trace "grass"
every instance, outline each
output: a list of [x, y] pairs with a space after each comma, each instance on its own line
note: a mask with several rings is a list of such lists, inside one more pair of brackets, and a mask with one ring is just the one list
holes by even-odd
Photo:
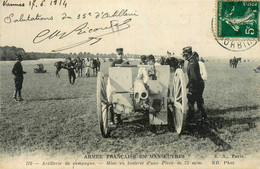
[[[97, 153], [146, 154], [160, 153], [179, 154], [189, 155], [198, 159], [202, 159], [213, 154], [222, 146], [227, 144], [233, 147], [224, 153], [233, 154], [255, 155], [259, 153], [260, 143], [260, 135], [259, 131], [260, 125], [260, 76], [252, 71], [259, 63], [248, 62], [239, 64], [237, 69], [230, 68], [228, 62], [221, 61], [217, 62], [206, 62], [206, 66], [208, 73], [208, 77], [204, 94], [205, 104], [211, 126], [209, 130], [204, 130], [200, 132], [195, 128], [196, 132], [192, 135], [188, 134], [184, 134], [179, 137], [176, 132], [171, 132], [165, 127], [160, 127], [160, 133], [156, 135], [151, 134], [148, 130], [138, 125], [142, 123], [138, 115], [128, 117], [124, 124], [111, 133], [111, 138], [105, 139], [101, 137], [98, 125], [96, 107], [96, 77], [85, 78], [77, 78], [75, 85], [70, 85], [68, 79], [66, 69], [60, 72], [61, 77], [58, 80], [55, 76], [54, 60], [47, 60], [43, 61], [23, 61], [24, 70], [28, 72], [25, 76], [22, 93], [25, 100], [20, 103], [14, 103], [12, 99], [12, 94], [14, 89], [13, 78], [11, 71], [14, 62], [0, 62], [1, 69], [0, 74], [1, 81], [0, 92], [1, 105], [0, 126], [0, 148], [1, 154], [6, 154], [9, 156], [15, 156], [30, 153], [44, 152], [48, 155]], [[32, 71], [37, 63], [44, 63], [47, 74], [37, 74]], [[107, 71], [108, 63], [103, 63], [103, 71]]]

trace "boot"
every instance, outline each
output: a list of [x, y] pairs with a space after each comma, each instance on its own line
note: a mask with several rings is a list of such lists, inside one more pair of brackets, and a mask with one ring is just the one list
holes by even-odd
[[23, 101], [23, 99], [21, 95], [21, 90], [19, 90], [18, 93], [18, 101]]
[[207, 117], [207, 115], [205, 111], [204, 104], [203, 103], [198, 106], [200, 107], [198, 107], [201, 113], [201, 120], [206, 123], [209, 123]]
[[193, 106], [191, 105], [189, 105], [189, 107], [187, 117], [187, 124], [192, 126], [196, 125], [194, 118], [195, 118], [195, 112], [193, 111], [195, 111]]
[[17, 102], [18, 101], [17, 98], [17, 91], [14, 91], [13, 96], [14, 101]]

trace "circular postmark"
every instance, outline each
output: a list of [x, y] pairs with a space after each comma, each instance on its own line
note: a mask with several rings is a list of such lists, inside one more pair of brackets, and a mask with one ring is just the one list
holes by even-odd
[[215, 39], [220, 46], [227, 50], [236, 52], [245, 51], [253, 47], [257, 44], [258, 40], [256, 39], [251, 39], [237, 38], [218, 38], [214, 29], [214, 19], [213, 17], [211, 25], [212, 31], [213, 34]]

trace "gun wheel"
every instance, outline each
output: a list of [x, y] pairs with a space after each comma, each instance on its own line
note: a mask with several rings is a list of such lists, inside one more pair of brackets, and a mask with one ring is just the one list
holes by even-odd
[[176, 130], [178, 134], [180, 134], [186, 123], [187, 109], [187, 96], [185, 78], [182, 69], [177, 69], [174, 74], [173, 83], [173, 111], [174, 109], [173, 115], [173, 119], [175, 130]]
[[106, 88], [107, 83], [106, 79], [101, 71], [100, 73], [99, 71], [97, 78], [97, 109], [99, 124], [101, 135], [106, 138], [109, 137], [110, 133], [110, 131], [108, 123], [108, 116], [110, 109], [107, 99]]

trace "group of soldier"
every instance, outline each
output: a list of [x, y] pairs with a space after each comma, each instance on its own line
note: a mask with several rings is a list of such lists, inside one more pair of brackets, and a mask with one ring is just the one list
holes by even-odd
[[[188, 81], [187, 85], [188, 93], [187, 91], [188, 105], [189, 109], [188, 110], [188, 117], [187, 117], [189, 124], [194, 124], [195, 115], [195, 111], [194, 104], [197, 103], [197, 106], [201, 113], [201, 120], [207, 120], [207, 115], [205, 111], [204, 104], [203, 93], [205, 86], [205, 82], [207, 78], [207, 73], [204, 64], [199, 60], [199, 56], [197, 52], [192, 52], [192, 47], [188, 46], [188, 47], [183, 48], [183, 52], [182, 55], [185, 60], [188, 61], [187, 69]], [[14, 65], [12, 72], [15, 77], [14, 79], [15, 85], [15, 90], [13, 95], [14, 101], [22, 101], [21, 91], [23, 82], [23, 75], [27, 72], [24, 72], [21, 62], [23, 57], [19, 54], [17, 56], [17, 61]], [[72, 58], [67, 58], [67, 65], [66, 65], [68, 72], [69, 80], [70, 84], [74, 84], [76, 77], [75, 71], [76, 65], [82, 68], [85, 63], [83, 59], [79, 58], [76, 59], [76, 62], [71, 59]], [[123, 48], [116, 48], [117, 55], [117, 59], [112, 62], [111, 67], [113, 67], [119, 64], [129, 64], [129, 62], [125, 61], [123, 57], [124, 55]], [[141, 64], [156, 65], [155, 59], [156, 58], [152, 55], [147, 56], [143, 55], [141, 57]], [[166, 62], [168, 59], [168, 64], [175, 69], [177, 68], [173, 66], [179, 65], [174, 62], [173, 64], [169, 61], [175, 61], [174, 57], [167, 57]], [[120, 123], [122, 118], [118, 114], [115, 119], [110, 123]], [[140, 69], [138, 73], [138, 77], [142, 77], [144, 72]], [[78, 67], [77, 70], [82, 77], [82, 71]], [[96, 72], [100, 68], [100, 64], [98, 64]], [[110, 117], [109, 119], [114, 119], [114, 117]], [[89, 62], [89, 59], [86, 60]], [[100, 63], [99, 60], [96, 60]], [[110, 116], [114, 116], [113, 114]]]
[[[82, 77], [82, 70], [85, 66], [87, 71], [91, 66], [96, 75], [100, 68], [101, 64], [98, 58], [91, 61], [88, 57], [85, 64], [85, 60], [82, 58], [78, 57], [75, 59], [71, 59], [69, 56], [64, 63], [62, 62], [55, 62], [60, 64], [55, 65], [57, 66], [56, 76], [59, 77], [58, 73], [61, 68], [64, 68], [68, 70], [68, 74], [69, 82], [72, 86], [75, 82], [76, 78], [76, 72], [78, 77]], [[27, 72], [23, 71], [23, 67], [21, 63], [23, 59], [22, 55], [18, 53], [17, 55], [16, 53], [16, 58], [17, 62], [14, 65], [12, 69], [12, 73], [14, 76], [15, 90], [13, 94], [13, 98], [15, 102], [19, 102], [24, 100], [23, 99], [21, 93], [23, 82], [24, 77], [22, 76]], [[89, 77], [90, 75], [89, 71], [87, 72], [86, 70], [86, 76]], [[38, 66], [40, 67], [41, 66], [43, 70], [43, 65]], [[91, 64], [88, 63], [92, 62], [91, 63]], [[61, 64], [63, 63], [64, 65]]]
[[[188, 93], [187, 91], [188, 107], [187, 120], [189, 125], [195, 125], [195, 114], [196, 114], [194, 105], [196, 103], [201, 116], [199, 119], [203, 121], [208, 123], [207, 116], [204, 106], [203, 94], [205, 86], [205, 82], [207, 79], [207, 74], [204, 62], [201, 61], [197, 52], [193, 52], [191, 46], [187, 47], [183, 48], [182, 56], [184, 59], [182, 63], [182, 59], [178, 59], [174, 57], [174, 53], [172, 56], [169, 52], [167, 52], [168, 56], [162, 60], [162, 58], [160, 64], [165, 64], [170, 66], [173, 71], [179, 68], [183, 68], [184, 60], [189, 61], [188, 62], [187, 69], [188, 82], [187, 85]], [[117, 55], [117, 59], [111, 64], [112, 68], [118, 64], [130, 64], [124, 60], [123, 56], [124, 56], [122, 48], [116, 49]], [[140, 64], [147, 65], [156, 65], [155, 58], [153, 55], [147, 55], [149, 56], [142, 55]], [[110, 121], [111, 125], [119, 124], [122, 122], [121, 118], [119, 114], [110, 114], [109, 119], [113, 119]], [[145, 71], [141, 69], [139, 69], [137, 77], [147, 77], [142, 75], [144, 75]], [[144, 80], [144, 84], [145, 83], [148, 79]]]
[[93, 74], [97, 74], [97, 73], [100, 69], [101, 63], [99, 59], [100, 58], [94, 59], [91, 62], [89, 58], [85, 59], [78, 57], [77, 58], [73, 60], [69, 57], [66, 61], [66, 68], [68, 71], [69, 82], [73, 85], [75, 82], [76, 76], [76, 72], [78, 77], [82, 77], [83, 72], [83, 68], [86, 67], [86, 76], [89, 77], [90, 75], [90, 68], [94, 69], [93, 70]]

